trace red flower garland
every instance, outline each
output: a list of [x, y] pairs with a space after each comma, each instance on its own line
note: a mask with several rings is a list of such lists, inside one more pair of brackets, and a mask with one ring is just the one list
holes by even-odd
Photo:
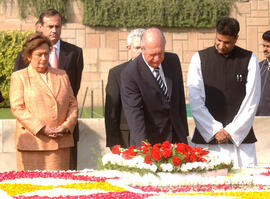
[[61, 171], [51, 172], [44, 171], [46, 172], [40, 171], [22, 171], [18, 172], [14, 171], [11, 171], [9, 172], [0, 173], [0, 182], [4, 180], [11, 180], [23, 178], [57, 178], [61, 179], [78, 180], [84, 181], [101, 182], [99, 181], [105, 182], [105, 181], [110, 178], [100, 177], [89, 176], [79, 175], [73, 175], [79, 173], [77, 172], [65, 172]]
[[136, 148], [135, 146], [131, 146], [127, 149], [121, 149], [119, 144], [112, 148], [112, 153], [116, 154], [120, 154], [124, 159], [131, 159], [136, 156], [140, 155], [144, 157], [144, 162], [147, 164], [156, 163], [154, 164], [168, 163], [172, 163], [175, 167], [179, 166], [184, 163], [191, 162], [204, 162], [207, 160], [203, 157], [210, 152], [200, 147], [192, 147], [183, 143], [172, 144], [168, 141], [164, 141], [163, 143], [159, 143], [152, 145], [148, 142], [145, 141], [140, 144], [143, 146]]

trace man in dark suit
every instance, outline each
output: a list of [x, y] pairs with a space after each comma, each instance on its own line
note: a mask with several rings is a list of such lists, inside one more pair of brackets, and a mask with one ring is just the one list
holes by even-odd
[[262, 35], [263, 43], [263, 52], [265, 56], [265, 59], [260, 62], [259, 63], [261, 79], [261, 96], [259, 104], [257, 111], [256, 116], [270, 116], [270, 94], [269, 90], [270, 78], [270, 30], [268, 30]]
[[[80, 85], [83, 67], [83, 56], [82, 49], [72, 44], [60, 40], [61, 31], [62, 27], [62, 18], [61, 14], [57, 11], [53, 9], [48, 9], [43, 12], [39, 17], [37, 24], [36, 30], [44, 35], [44, 36], [48, 37], [52, 44], [55, 49], [57, 57], [57, 65], [53, 67], [65, 70], [69, 78], [74, 95], [76, 97], [80, 88]], [[75, 146], [71, 148], [71, 152], [70, 169], [75, 170], [77, 169], [77, 143], [79, 139], [79, 133], [78, 124], [77, 124], [74, 131], [73, 135], [74, 139], [74, 144]], [[17, 71], [28, 66], [24, 63], [20, 53], [17, 58], [15, 64], [13, 71]], [[52, 52], [51, 52], [49, 61], [51, 66], [53, 66], [52, 62], [53, 58]]]
[[122, 71], [121, 76], [122, 85], [121, 88], [121, 96], [125, 113], [130, 130], [130, 139], [131, 145], [140, 146], [142, 141], [148, 140], [151, 144], [160, 143], [167, 140], [173, 143], [182, 142], [187, 144], [188, 129], [186, 112], [186, 108], [184, 90], [181, 67], [179, 59], [177, 55], [173, 53], [169, 53], [165, 52], [165, 47], [166, 41], [162, 32], [156, 28], [150, 28], [143, 33], [142, 40], [142, 53], [135, 59]]
[[115, 145], [120, 145], [124, 148], [128, 148], [130, 145], [130, 140], [129, 129], [124, 112], [122, 105], [120, 93], [121, 83], [120, 79], [120, 75], [123, 69], [134, 59], [140, 54], [141, 50], [141, 38], [142, 34], [145, 29], [138, 28], [131, 31], [127, 38], [127, 48], [131, 58], [129, 61], [114, 67], [109, 71], [108, 80], [106, 88], [105, 114], [106, 139], [106, 146], [111, 148]]

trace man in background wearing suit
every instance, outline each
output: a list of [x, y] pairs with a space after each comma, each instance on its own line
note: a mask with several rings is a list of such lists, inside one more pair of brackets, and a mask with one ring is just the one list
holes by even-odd
[[[82, 49], [72, 44], [60, 40], [61, 31], [62, 27], [62, 18], [61, 14], [57, 11], [53, 9], [46, 10], [40, 15], [37, 23], [38, 27], [36, 27], [37, 31], [41, 32], [45, 36], [51, 41], [53, 48], [55, 48], [56, 55], [56, 59], [54, 59], [53, 50], [50, 54], [49, 62], [51, 67], [56, 67], [65, 70], [69, 78], [74, 95], [76, 97], [80, 88], [81, 79], [83, 67], [83, 56]], [[75, 170], [77, 169], [77, 143], [79, 139], [79, 133], [78, 124], [77, 124], [73, 133], [74, 141], [74, 147], [71, 148], [70, 169]], [[16, 60], [13, 72], [24, 68], [28, 66], [23, 62], [23, 60], [20, 53]], [[53, 60], [55, 61], [53, 64]]]
[[181, 67], [179, 59], [177, 55], [173, 53], [169, 53], [165, 52], [165, 47], [166, 41], [162, 32], [156, 28], [150, 28], [143, 33], [142, 40], [142, 53], [127, 66], [121, 73], [121, 96], [125, 113], [130, 131], [130, 139], [131, 145], [141, 146], [141, 142], [147, 140], [152, 144], [159, 143], [167, 140], [173, 143], [183, 142], [187, 144], [188, 129], [187, 120], [185, 99], [184, 90]]
[[129, 52], [131, 58], [129, 61], [114, 67], [109, 71], [108, 80], [106, 88], [105, 114], [106, 139], [106, 146], [111, 148], [115, 145], [120, 145], [124, 148], [128, 148], [130, 145], [130, 138], [128, 125], [126, 119], [122, 105], [120, 91], [121, 86], [120, 75], [123, 69], [134, 59], [141, 53], [141, 37], [145, 29], [138, 28], [131, 31], [127, 38], [127, 48]]
[[270, 94], [269, 90], [270, 80], [270, 30], [269, 30], [265, 32], [264, 33], [262, 37], [263, 41], [263, 52], [265, 56], [265, 59], [260, 62], [259, 63], [261, 79], [261, 96], [259, 104], [256, 115], [259, 116], [270, 116]]

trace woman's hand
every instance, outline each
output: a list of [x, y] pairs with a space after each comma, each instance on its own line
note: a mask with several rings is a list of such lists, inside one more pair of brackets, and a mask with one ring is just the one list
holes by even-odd
[[55, 132], [62, 133], [64, 134], [69, 133], [69, 129], [61, 125], [54, 129]]
[[58, 128], [53, 129], [53, 133], [52, 136], [57, 136], [55, 137], [63, 136], [65, 134], [70, 133], [69, 129], [65, 127], [60, 125], [61, 126], [56, 127]]
[[55, 137], [53, 133], [53, 131], [54, 129], [48, 126], [45, 126], [38, 132], [45, 135], [49, 137]]
[[68, 128], [61, 126], [60, 126], [56, 128], [52, 128], [48, 126], [44, 126], [40, 131], [40, 133], [41, 133], [48, 136], [48, 137], [53, 138], [61, 137], [65, 134], [70, 132]]

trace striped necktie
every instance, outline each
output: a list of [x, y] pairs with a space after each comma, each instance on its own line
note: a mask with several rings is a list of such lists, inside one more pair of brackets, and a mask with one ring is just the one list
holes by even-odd
[[158, 66], [157, 68], [154, 68], [154, 71], [156, 75], [155, 78], [163, 94], [166, 98], [168, 101], [169, 99], [167, 88], [164, 82], [161, 77], [159, 70], [160, 70]]

